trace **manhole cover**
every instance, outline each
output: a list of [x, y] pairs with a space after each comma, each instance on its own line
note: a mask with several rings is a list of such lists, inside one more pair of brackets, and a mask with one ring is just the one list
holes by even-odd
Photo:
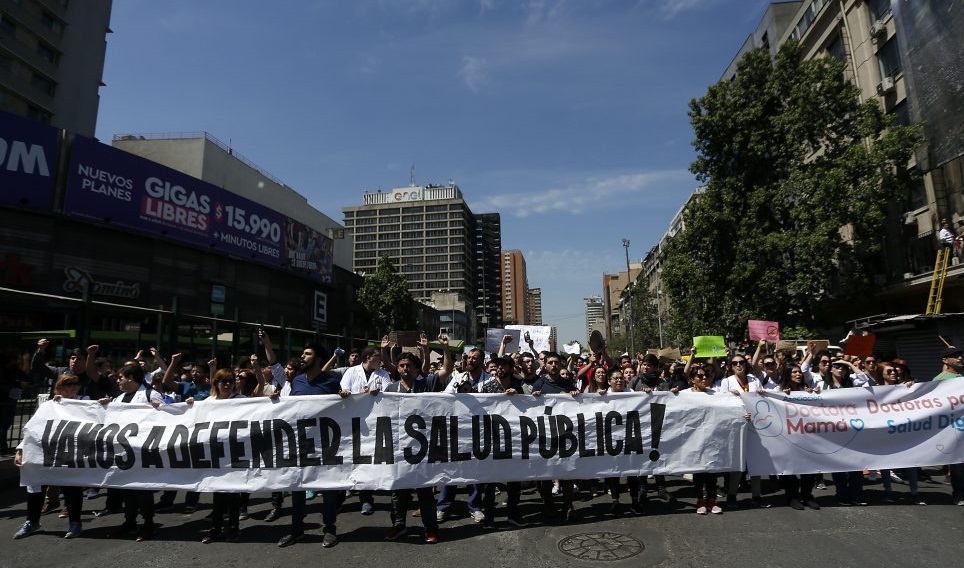
[[579, 559], [595, 561], [614, 561], [623, 560], [640, 554], [645, 548], [644, 544], [634, 537], [620, 533], [608, 532], [599, 532], [595, 533], [586, 533], [569, 536], [559, 541], [559, 550], [565, 554]]

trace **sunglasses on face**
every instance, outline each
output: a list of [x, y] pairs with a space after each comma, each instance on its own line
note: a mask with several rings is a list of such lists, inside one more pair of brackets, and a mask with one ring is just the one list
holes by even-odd
[[743, 366], [747, 363], [746, 362], [745, 360], [735, 360], [731, 362], [731, 365], [738, 366]]
[[846, 369], [848, 367], [844, 364], [840, 363], [834, 363], [832, 366], [833, 369], [842, 370], [842, 369]]
[[706, 378], [706, 374], [695, 374], [694, 377], [694, 379], [701, 380], [705, 380]]

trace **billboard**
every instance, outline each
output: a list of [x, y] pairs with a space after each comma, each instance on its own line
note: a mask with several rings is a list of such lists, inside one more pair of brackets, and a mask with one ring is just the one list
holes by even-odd
[[41, 123], [4, 112], [0, 112], [0, 204], [50, 210], [52, 203], [53, 184], [57, 168], [57, 143], [59, 131], [55, 128]]
[[286, 255], [290, 268], [320, 282], [330, 284], [332, 280], [333, 266], [333, 240], [309, 227], [290, 218], [286, 218]]
[[284, 216], [255, 202], [167, 167], [78, 135], [73, 144], [64, 200], [64, 210], [66, 214], [123, 227], [138, 232], [163, 237], [280, 267], [285, 259], [283, 235], [286, 226]]

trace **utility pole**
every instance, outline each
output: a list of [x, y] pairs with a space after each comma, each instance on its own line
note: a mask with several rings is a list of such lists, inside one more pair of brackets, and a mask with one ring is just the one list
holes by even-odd
[[629, 335], [629, 350], [628, 352], [631, 357], [635, 355], [634, 342], [634, 327], [632, 303], [632, 282], [629, 258], [628, 250], [630, 245], [630, 239], [623, 238], [622, 243], [625, 253], [627, 272], [627, 302], [628, 300], [627, 315], [628, 322], [627, 331]]

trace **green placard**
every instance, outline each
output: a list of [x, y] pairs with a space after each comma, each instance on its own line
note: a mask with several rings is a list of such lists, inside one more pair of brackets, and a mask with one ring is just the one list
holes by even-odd
[[696, 348], [696, 357], [725, 357], [727, 353], [725, 342], [723, 336], [698, 336], [693, 338], [693, 344]]

